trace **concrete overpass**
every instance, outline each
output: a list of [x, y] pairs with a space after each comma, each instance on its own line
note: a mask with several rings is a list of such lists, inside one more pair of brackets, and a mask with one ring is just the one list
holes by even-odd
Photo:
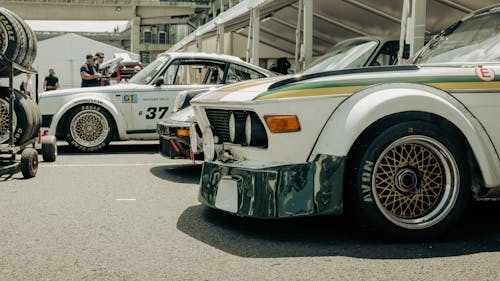
[[2, 0], [0, 3], [1, 6], [14, 11], [20, 16], [26, 20], [125, 20], [129, 20], [135, 17], [139, 17], [149, 24], [153, 23], [162, 23], [167, 19], [174, 17], [188, 17], [194, 14], [194, 10], [201, 6], [208, 7], [208, 5], [195, 2], [147, 0], [112, 0], [108, 1], [104, 0]]
[[[0, 0], [0, 6], [4, 7], [13, 11], [25, 20], [123, 20], [130, 21], [130, 50], [135, 53], [148, 52], [148, 56], [154, 57], [158, 52], [165, 51], [167, 47], [165, 43], [159, 44], [157, 38], [161, 32], [168, 33], [169, 25], [187, 24], [190, 17], [197, 12], [211, 7], [210, 0], [184, 1], [142, 0]], [[149, 42], [145, 41], [144, 32], [149, 32], [147, 38], [154, 38]], [[150, 50], [154, 53], [149, 55]]]

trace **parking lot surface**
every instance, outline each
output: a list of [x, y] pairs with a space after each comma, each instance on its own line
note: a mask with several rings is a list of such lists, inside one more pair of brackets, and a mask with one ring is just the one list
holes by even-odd
[[160, 157], [156, 142], [126, 142], [113, 144], [106, 152], [91, 154], [74, 153], [62, 143], [57, 161], [53, 163], [41, 163], [37, 176], [25, 181], [20, 174], [0, 178], [0, 280], [500, 280], [500, 203], [474, 203], [461, 224], [442, 240], [424, 243], [398, 243], [382, 240], [360, 230], [347, 217], [324, 217], [275, 221], [239, 218], [202, 207], [196, 199], [201, 165], [185, 160], [172, 160]]

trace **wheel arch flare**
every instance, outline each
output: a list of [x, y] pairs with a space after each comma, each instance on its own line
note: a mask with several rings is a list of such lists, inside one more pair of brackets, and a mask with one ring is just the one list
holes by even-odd
[[332, 114], [323, 129], [310, 155], [310, 162], [317, 154], [323, 154], [341, 156], [347, 156], [358, 138], [374, 124], [386, 117], [400, 113], [415, 112], [429, 113], [443, 118], [458, 128], [466, 139], [478, 163], [486, 187], [500, 186], [500, 164], [497, 153], [488, 135], [479, 121], [456, 99], [450, 94], [439, 89], [421, 84], [401, 83], [392, 83], [372, 86], [354, 94], [341, 103]]
[[95, 105], [101, 107], [107, 111], [111, 115], [114, 120], [116, 127], [116, 132], [121, 139], [125, 135], [126, 127], [126, 119], [123, 115], [109, 100], [96, 96], [90, 97], [81, 97], [71, 100], [67, 102], [55, 113], [51, 123], [50, 128], [49, 135], [55, 135], [62, 130], [62, 125], [68, 113], [73, 109], [78, 106], [87, 105]]

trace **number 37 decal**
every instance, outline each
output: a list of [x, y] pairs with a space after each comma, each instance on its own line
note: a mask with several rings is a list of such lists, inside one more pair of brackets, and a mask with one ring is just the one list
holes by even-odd
[[168, 107], [150, 107], [146, 109], [147, 113], [145, 116], [146, 119], [155, 119], [158, 113], [159, 117], [157, 118], [161, 119], [164, 117], [168, 110]]

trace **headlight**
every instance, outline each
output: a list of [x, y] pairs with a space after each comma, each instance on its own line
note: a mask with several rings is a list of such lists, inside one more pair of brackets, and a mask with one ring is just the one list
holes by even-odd
[[229, 120], [229, 134], [230, 140], [232, 143], [239, 144], [243, 144], [244, 138], [243, 134], [244, 132], [244, 116], [241, 116], [241, 113], [238, 117], [233, 111], [230, 115]]
[[230, 140], [233, 144], [234, 143], [236, 134], [236, 122], [235, 118], [234, 113], [231, 113], [229, 119], [229, 134]]
[[178, 92], [180, 93], [176, 96], [173, 107], [173, 112], [177, 112], [177, 111], [181, 110], [187, 95], [188, 91], [186, 90], [180, 92]]
[[203, 145], [204, 157], [206, 162], [212, 162], [215, 158], [215, 139], [211, 128], [207, 126], [203, 132]]
[[258, 116], [254, 113], [250, 113], [246, 115], [245, 124], [245, 137], [247, 145], [254, 146], [267, 147], [268, 143], [266, 131], [263, 125]]

